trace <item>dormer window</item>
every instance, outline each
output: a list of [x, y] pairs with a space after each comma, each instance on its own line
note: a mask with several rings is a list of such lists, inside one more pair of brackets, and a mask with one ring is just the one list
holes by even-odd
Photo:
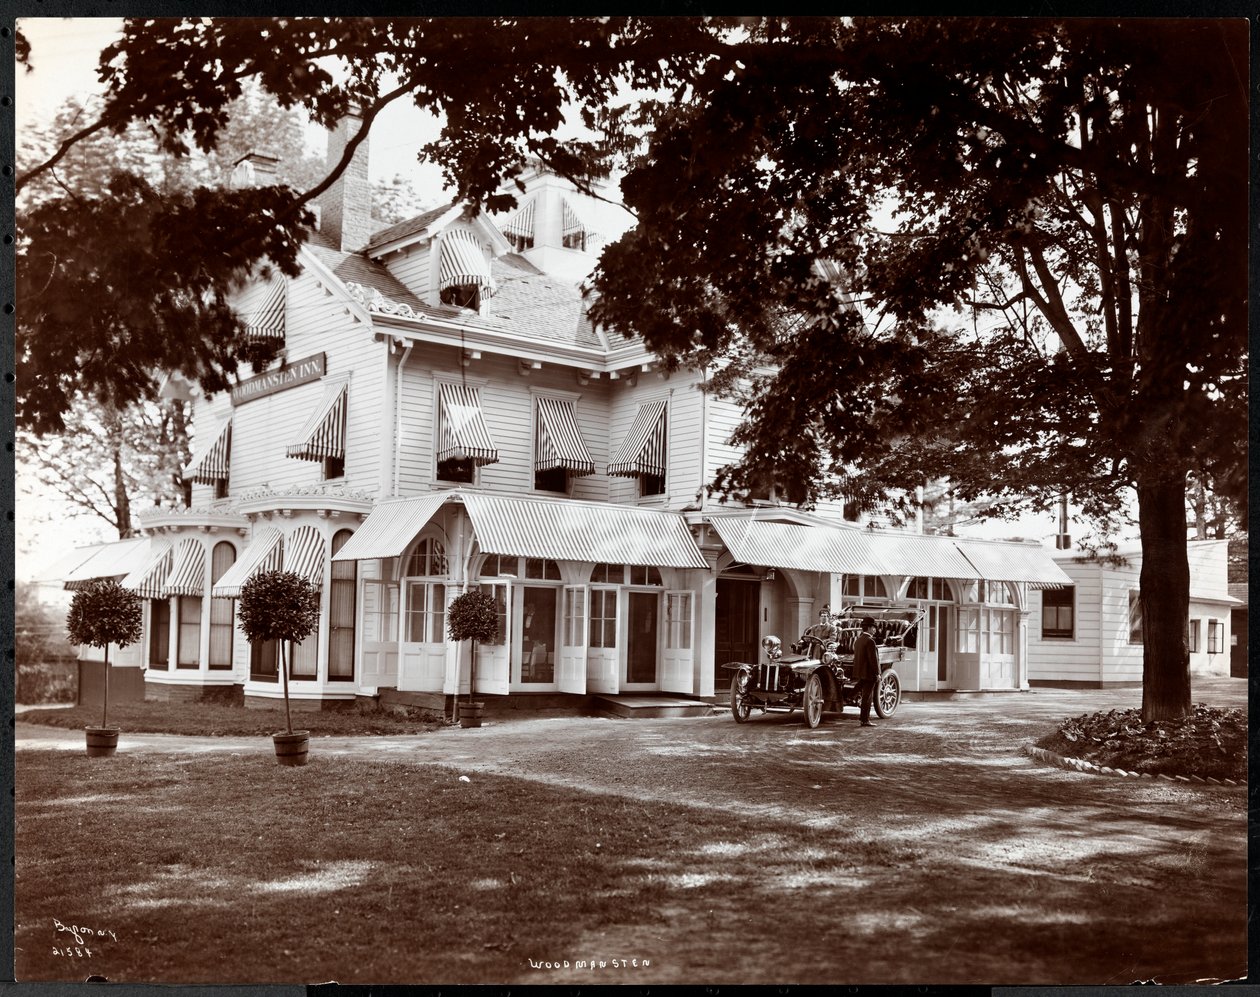
[[470, 309], [475, 311], [479, 310], [481, 298], [480, 287], [474, 284], [454, 285], [443, 288], [440, 293], [440, 303], [451, 306]]
[[495, 289], [490, 273], [489, 263], [481, 244], [473, 233], [467, 229], [457, 228], [447, 232], [441, 239], [438, 288], [441, 303], [479, 311], [482, 298], [493, 296]]

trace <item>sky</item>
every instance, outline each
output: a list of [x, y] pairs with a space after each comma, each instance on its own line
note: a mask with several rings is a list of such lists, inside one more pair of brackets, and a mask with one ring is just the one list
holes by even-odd
[[[31, 44], [32, 73], [17, 70], [15, 112], [19, 150], [25, 133], [52, 120], [58, 107], [71, 95], [82, 99], [104, 92], [94, 72], [101, 49], [117, 36], [121, 29], [121, 18], [21, 18], [18, 25]], [[34, 498], [23, 490], [32, 486], [31, 476], [23, 470], [19, 452], [17, 473], [18, 495], [17, 552], [16, 576], [21, 579], [37, 578], [71, 547], [115, 538], [107, 524], [41, 492]], [[436, 131], [436, 122], [407, 101], [398, 101], [386, 108], [377, 119], [371, 135], [369, 167], [372, 180], [388, 179], [400, 174], [410, 180], [426, 203], [439, 203], [446, 199], [438, 169], [416, 163], [415, 149]], [[992, 521], [959, 527], [958, 532], [976, 536], [997, 537], [1021, 537], [1051, 543], [1058, 530], [1055, 513], [1026, 516], [1014, 521]], [[313, 129], [310, 138], [313, 149], [322, 152], [324, 141], [318, 129]], [[1070, 529], [1075, 536], [1085, 532], [1077, 525]], [[1121, 535], [1126, 539], [1137, 534], [1133, 531]], [[31, 514], [37, 506], [40, 516]]]

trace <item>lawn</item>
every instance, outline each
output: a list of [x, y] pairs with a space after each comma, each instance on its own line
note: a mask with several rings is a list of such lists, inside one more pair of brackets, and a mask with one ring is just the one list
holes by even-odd
[[[94, 973], [115, 982], [252, 983], [634, 983], [1129, 983], [1156, 974], [1162, 982], [1189, 982], [1237, 960], [1245, 932], [1245, 812], [1218, 838], [1187, 817], [1178, 835], [1154, 834], [1140, 811], [1090, 804], [1097, 825], [1087, 838], [1077, 816], [1040, 815], [1049, 828], [1021, 840], [1009, 809], [969, 816], [946, 786], [906, 768], [918, 794], [944, 791], [950, 817], [925, 800], [913, 835], [884, 833], [893, 817], [817, 822], [818, 793], [794, 807], [771, 800], [761, 811], [646, 798], [632, 787], [587, 791], [462, 767], [316, 756], [306, 768], [280, 768], [269, 753], [129, 754], [89, 761], [76, 751], [22, 750], [17, 756], [15, 942], [18, 980], [81, 980]], [[1041, 795], [1072, 784], [1058, 776], [1029, 784]], [[837, 795], [831, 802], [840, 815], [861, 802]], [[1171, 792], [1153, 786], [1141, 792], [1168, 799]]]
[[[453, 768], [322, 760], [303, 769], [281, 769], [268, 757], [121, 757], [88, 764], [78, 753], [24, 752], [17, 801], [16, 975], [19, 980], [83, 979], [91, 973], [126, 982], [502, 982], [530, 972], [530, 961], [671, 958], [669, 898], [681, 887], [723, 879], [734, 855], [758, 858], [720, 891], [741, 893], [754, 880], [838, 881], [852, 876], [858, 867], [904, 867], [918, 858], [910, 849], [867, 840], [837, 852], [823, 833], [802, 827], [770, 829], [720, 814], [551, 788], [520, 780], [476, 774], [465, 782]], [[630, 921], [650, 933], [634, 945], [579, 944], [579, 935]], [[56, 924], [93, 929], [77, 941]]]
[[[166, 702], [146, 701], [110, 704], [108, 721], [125, 732], [173, 734], [195, 736], [266, 736], [285, 729], [284, 707], [257, 709], [212, 702]], [[362, 712], [352, 709], [292, 712], [293, 729], [309, 729], [313, 735], [389, 735], [422, 733], [444, 725], [442, 715], [418, 710], [405, 715], [379, 709]], [[32, 710], [21, 714], [22, 721], [78, 730], [101, 722], [101, 707], [95, 704], [63, 708]]]

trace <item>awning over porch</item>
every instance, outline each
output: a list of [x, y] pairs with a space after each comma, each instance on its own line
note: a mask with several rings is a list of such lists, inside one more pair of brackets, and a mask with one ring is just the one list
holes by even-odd
[[905, 533], [882, 530], [866, 531], [876, 556], [885, 566], [885, 574], [912, 576], [935, 576], [959, 579], [978, 579], [983, 577], [957, 547], [953, 538], [930, 535]]
[[1012, 542], [990, 542], [957, 538], [954, 542], [983, 578], [996, 581], [1027, 582], [1034, 588], [1053, 588], [1073, 584], [1073, 580], [1063, 571], [1046, 550], [1037, 545]]
[[108, 578], [122, 578], [143, 565], [147, 559], [152, 538], [140, 537], [112, 542], [102, 546], [67, 574], [64, 583], [64, 588], [71, 591], [83, 588], [93, 580]]
[[835, 527], [757, 520], [745, 515], [715, 516], [708, 520], [736, 561], [758, 566], [848, 574], [886, 574], [890, 572], [876, 554], [866, 531]]
[[485, 553], [594, 562], [623, 563], [644, 566], [688, 568], [708, 567], [684, 519], [680, 515], [631, 507], [566, 500], [544, 500], [471, 494], [462, 496], [481, 550]]
[[255, 532], [253, 540], [240, 557], [226, 569], [212, 589], [212, 598], [239, 598], [241, 588], [255, 573], [282, 570], [282, 533], [274, 527], [263, 527]]
[[164, 585], [173, 561], [173, 549], [169, 540], [156, 537], [152, 539], [147, 561], [139, 568], [125, 576], [120, 583], [121, 587], [135, 593], [138, 597], [148, 599], [161, 599], [165, 597]]
[[453, 492], [440, 492], [416, 497], [386, 500], [376, 506], [352, 536], [331, 559], [336, 561], [387, 558], [401, 555], [427, 523], [439, 510], [443, 504], [455, 496]]

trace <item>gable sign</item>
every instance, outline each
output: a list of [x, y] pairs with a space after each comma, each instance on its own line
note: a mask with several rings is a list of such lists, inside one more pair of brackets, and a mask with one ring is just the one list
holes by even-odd
[[250, 378], [232, 387], [230, 396], [232, 405], [236, 406], [323, 377], [325, 373], [326, 353], [321, 353], [289, 363], [274, 371], [270, 371]]

